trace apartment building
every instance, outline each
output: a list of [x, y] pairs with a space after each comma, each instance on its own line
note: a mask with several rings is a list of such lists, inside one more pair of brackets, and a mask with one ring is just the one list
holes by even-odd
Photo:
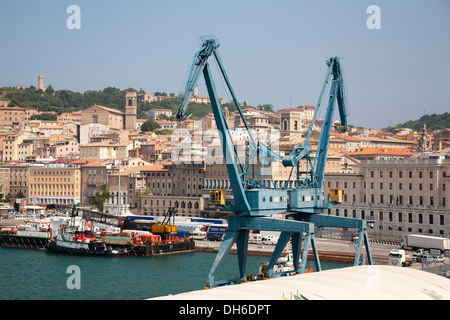
[[150, 109], [148, 112], [148, 116], [156, 120], [160, 119], [160, 116], [163, 115], [169, 118], [173, 115], [173, 113], [171, 109]]
[[32, 108], [23, 108], [16, 106], [12, 107], [0, 107], [0, 126], [4, 127], [5, 126], [12, 127], [16, 126], [22, 128], [24, 123], [29, 120], [31, 116], [40, 113], [36, 109]]
[[12, 162], [14, 163], [9, 163], [1, 165], [1, 169], [5, 172], [9, 172], [9, 178], [4, 178], [4, 182], [9, 184], [8, 189], [9, 189], [7, 194], [9, 193], [13, 196], [19, 195], [23, 195], [24, 197], [28, 197], [29, 185], [29, 179], [28, 181], [30, 167], [34, 165], [26, 163]]
[[22, 143], [28, 136], [24, 134], [20, 133], [14, 133], [3, 138], [3, 162], [17, 161], [19, 158], [19, 147]]

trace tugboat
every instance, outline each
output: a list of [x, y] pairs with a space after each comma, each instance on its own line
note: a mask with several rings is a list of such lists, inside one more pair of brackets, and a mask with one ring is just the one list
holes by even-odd
[[24, 225], [20, 225], [16, 227], [12, 227], [4, 228], [0, 231], [0, 245], [5, 246], [13, 247], [34, 248], [39, 248], [43, 249], [47, 244], [49, 240], [53, 238], [52, 221], [44, 220], [26, 220]]

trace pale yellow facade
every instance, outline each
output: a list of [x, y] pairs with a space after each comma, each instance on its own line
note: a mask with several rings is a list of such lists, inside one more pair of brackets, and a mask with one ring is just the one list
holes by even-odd
[[81, 191], [81, 169], [76, 166], [67, 166], [55, 167], [48, 166], [44, 167], [32, 167], [29, 171], [29, 191], [28, 200], [31, 204], [35, 199], [37, 204], [63, 204], [72, 205], [80, 203]]

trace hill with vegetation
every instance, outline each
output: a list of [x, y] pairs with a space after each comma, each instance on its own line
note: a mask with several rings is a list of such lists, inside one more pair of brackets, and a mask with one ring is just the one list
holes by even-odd
[[409, 128], [417, 132], [421, 130], [425, 124], [428, 131], [429, 132], [436, 130], [440, 130], [450, 128], [450, 112], [445, 113], [441, 114], [423, 115], [420, 119], [416, 120], [412, 120], [402, 123], [398, 124], [395, 126], [391, 126], [381, 129], [386, 132], [390, 132], [395, 129], [402, 128]]
[[[57, 90], [56, 92], [50, 84], [45, 92], [32, 86], [23, 90], [8, 87], [0, 88], [0, 94], [11, 101], [9, 106], [29, 107], [33, 107], [40, 111], [53, 111], [58, 114], [83, 110], [96, 104], [111, 108], [117, 109], [123, 112], [125, 111], [125, 98], [126, 92], [134, 91], [139, 94], [145, 92], [130, 88], [123, 90], [113, 87], [108, 87], [102, 90], [89, 90], [83, 93], [66, 90]], [[172, 93], [168, 94], [164, 92], [155, 92], [155, 95], [166, 97], [160, 101], [146, 102], [138, 99], [138, 118], [143, 119], [148, 118], [147, 112], [151, 109], [171, 109], [175, 114], [179, 107], [182, 96]], [[191, 119], [197, 120], [212, 112], [211, 105], [209, 104], [190, 102], [187, 111], [192, 114]], [[266, 104], [256, 107], [262, 110], [275, 112], [272, 105]], [[237, 109], [233, 103], [223, 103], [223, 107], [227, 106], [231, 112]], [[244, 103], [244, 107], [250, 107]], [[174, 116], [171, 120], [176, 120]]]

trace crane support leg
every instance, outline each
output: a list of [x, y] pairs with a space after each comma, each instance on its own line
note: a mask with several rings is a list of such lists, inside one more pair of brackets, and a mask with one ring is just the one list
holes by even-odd
[[237, 238], [236, 239], [237, 247], [238, 259], [240, 275], [241, 281], [245, 276], [246, 268], [247, 256], [248, 248], [249, 230], [241, 230], [238, 234]]
[[[297, 247], [299, 247], [302, 238], [302, 234], [306, 233], [306, 239], [305, 248], [303, 253], [302, 264], [299, 268], [299, 272], [303, 272], [306, 267], [307, 256], [309, 248], [309, 244], [312, 243], [312, 247], [314, 254], [318, 261], [317, 249], [314, 240], [314, 224], [302, 221], [297, 221], [290, 219], [278, 219], [265, 217], [241, 216], [236, 216], [229, 219], [228, 228], [227, 232], [221, 245], [214, 261], [208, 277], [208, 285], [211, 287], [215, 285], [214, 279], [216, 271], [235, 242], [237, 243], [239, 266], [241, 280], [245, 277], [246, 262], [249, 234], [249, 230], [280, 231], [282, 235], [278, 243], [271, 259], [273, 262], [272, 267], [280, 255], [289, 239], [292, 235], [299, 234], [295, 238], [297, 241]], [[298, 258], [300, 253], [299, 249], [296, 253]]]
[[[367, 233], [367, 225], [366, 220], [362, 219], [358, 219], [345, 217], [331, 216], [322, 214], [302, 214], [297, 216], [299, 218], [304, 221], [312, 223], [318, 227], [327, 227], [350, 228], [354, 228], [358, 230], [359, 235], [356, 249], [354, 265], [360, 264], [361, 251], [363, 243], [365, 247], [368, 264], [372, 265], [373, 263], [369, 243]], [[293, 214], [295, 216], [298, 214]]]

